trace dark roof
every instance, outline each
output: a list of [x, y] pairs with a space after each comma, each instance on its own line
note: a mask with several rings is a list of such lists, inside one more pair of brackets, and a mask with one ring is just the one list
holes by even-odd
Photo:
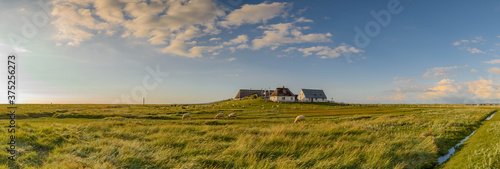
[[284, 87], [282, 88], [276, 88], [276, 90], [269, 96], [295, 96], [288, 88], [284, 88]]
[[301, 90], [304, 94], [306, 98], [325, 98], [325, 99], [327, 98], [324, 92], [322, 91], [324, 90], [312, 89], [301, 89]]
[[236, 96], [235, 95], [235, 99], [239, 99], [252, 96], [252, 95], [256, 95], [260, 97], [261, 96], [268, 96], [274, 91], [270, 90], [272, 91], [266, 90], [252, 90], [244, 89], [240, 89]]

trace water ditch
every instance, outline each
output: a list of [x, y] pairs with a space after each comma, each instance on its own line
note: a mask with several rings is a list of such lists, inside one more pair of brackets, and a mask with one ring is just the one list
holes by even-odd
[[[448, 150], [448, 154], [442, 156], [438, 158], [438, 165], [436, 165], [436, 167], [444, 163], [445, 162], [455, 154], [457, 148], [461, 145], [467, 140], [469, 139], [469, 137], [473, 135], [477, 130], [476, 128], [470, 135], [469, 135], [463, 139], [457, 144], [453, 147]], [[495, 115], [497, 111], [494, 112], [482, 121], [489, 120]]]

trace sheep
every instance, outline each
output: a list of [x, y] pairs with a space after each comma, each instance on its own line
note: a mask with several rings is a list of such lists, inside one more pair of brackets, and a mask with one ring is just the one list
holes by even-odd
[[215, 117], [215, 119], [224, 118], [224, 113], [218, 113]]
[[233, 113], [229, 114], [227, 118], [229, 119], [233, 118], [237, 118], [237, 114], [236, 113]]
[[295, 123], [302, 121], [305, 121], [305, 116], [304, 115], [301, 115], [297, 116], [294, 122]]
[[191, 114], [189, 113], [187, 113], [182, 116], [182, 120], [184, 120], [189, 118], [190, 121], [191, 119]]
[[281, 106], [277, 105], [275, 106], [278, 108]]
[[242, 108], [245, 108], [245, 106], [242, 106]]

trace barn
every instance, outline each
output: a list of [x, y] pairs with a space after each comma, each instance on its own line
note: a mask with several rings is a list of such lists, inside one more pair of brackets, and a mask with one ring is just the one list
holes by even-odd
[[306, 102], [328, 102], [327, 96], [325, 94], [323, 90], [315, 89], [301, 89], [297, 98], [299, 100], [297, 101]]

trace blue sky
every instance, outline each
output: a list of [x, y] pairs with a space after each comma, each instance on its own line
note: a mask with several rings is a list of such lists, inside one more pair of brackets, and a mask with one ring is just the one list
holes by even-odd
[[[372, 1], [245, 1], [233, 4], [223, 0], [99, 0], [53, 0], [35, 1], [22, 0], [1, 2], [0, 29], [0, 54], [5, 56], [13, 52], [19, 56], [19, 85], [18, 96], [21, 103], [141, 103], [144, 95], [148, 103], [194, 103], [207, 102], [234, 97], [240, 88], [263, 89], [285, 86], [298, 93], [301, 88], [323, 89], [331, 100], [355, 103], [470, 103], [497, 102], [500, 98], [499, 76], [500, 72], [500, 1], [464, 1], [396, 0]], [[354, 30], [357, 26], [371, 41], [365, 46], [355, 43], [359, 33]], [[390, 19], [383, 15], [378, 19], [372, 13], [389, 14]], [[0, 73], [7, 75], [5, 67]], [[7, 102], [6, 98], [1, 98], [1, 102]], [[0, 87], [6, 88], [6, 81]]]

